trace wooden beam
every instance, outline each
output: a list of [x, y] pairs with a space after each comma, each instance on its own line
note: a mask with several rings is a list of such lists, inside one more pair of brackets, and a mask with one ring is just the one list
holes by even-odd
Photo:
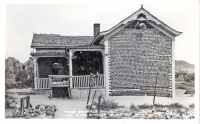
[[[71, 50], [69, 50], [69, 76], [72, 77], [73, 73], [72, 72], [72, 59], [73, 51]], [[69, 98], [72, 99], [71, 88], [72, 90], [72, 79], [71, 77], [70, 79], [70, 83], [69, 94]]]
[[34, 63], [34, 87], [36, 91], [37, 89], [37, 60], [38, 58], [37, 57], [33, 57]]

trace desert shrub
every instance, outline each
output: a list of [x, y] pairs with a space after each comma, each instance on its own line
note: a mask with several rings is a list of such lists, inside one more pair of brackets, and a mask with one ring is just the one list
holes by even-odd
[[187, 88], [185, 92], [183, 93], [185, 94], [189, 94], [194, 95], [195, 93], [195, 92], [194, 88]]
[[160, 108], [165, 108], [166, 106], [166, 105], [158, 103], [159, 104], [154, 104], [155, 107]]
[[150, 109], [154, 106], [153, 105], [145, 104], [141, 104], [143, 105], [138, 105], [139, 109]]
[[184, 106], [178, 103], [173, 103], [166, 106], [169, 108], [173, 109], [182, 108], [186, 108]]
[[177, 84], [176, 84], [175, 88], [178, 89], [187, 89], [187, 86], [181, 83]]
[[130, 106], [130, 109], [135, 111], [139, 111], [139, 107], [132, 103]]
[[189, 108], [195, 108], [195, 104], [193, 103], [189, 105]]
[[195, 87], [195, 82], [193, 81], [189, 81], [191, 82], [184, 82], [181, 84], [187, 86], [191, 87]]
[[184, 81], [188, 82], [193, 81], [194, 81], [195, 77], [195, 74], [193, 73], [191, 74], [186, 74], [184, 77]]
[[[116, 109], [118, 107], [118, 103], [113, 100], [105, 100], [107, 101], [102, 101], [100, 106], [102, 110], [109, 109]], [[96, 105], [98, 109], [98, 104], [96, 104]]]

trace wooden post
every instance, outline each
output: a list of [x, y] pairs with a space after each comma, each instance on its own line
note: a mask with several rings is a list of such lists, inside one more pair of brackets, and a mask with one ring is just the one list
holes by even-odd
[[155, 103], [156, 90], [157, 84], [158, 72], [157, 72], [155, 85], [154, 95], [153, 102], [153, 107]]
[[30, 96], [27, 96], [26, 99], [26, 106], [27, 104], [26, 108], [29, 108], [30, 106]]
[[88, 97], [87, 101], [87, 105], [88, 105], [90, 96], [91, 90], [91, 85], [90, 85]]
[[39, 74], [38, 63], [38, 59], [37, 57], [36, 64], [36, 77], [39, 78]]
[[109, 65], [108, 51], [108, 41], [105, 41], [104, 44], [105, 48], [104, 61], [104, 80], [106, 92], [106, 97], [110, 96], [109, 95], [109, 67], [108, 63]]
[[24, 98], [21, 98], [20, 101], [20, 114], [23, 115], [24, 113]]
[[[20, 99], [20, 115], [23, 115], [24, 113], [24, 108], [29, 108], [30, 106], [30, 96], [26, 96]], [[26, 99], [26, 106], [24, 106], [24, 101], [25, 103], [24, 99], [25, 101]]]
[[171, 50], [172, 54], [172, 98], [175, 99], [175, 40], [173, 37], [172, 42], [172, 52]]
[[34, 87], [36, 91], [38, 89], [37, 84], [37, 57], [33, 57], [34, 61]]
[[72, 87], [72, 59], [73, 51], [71, 50], [69, 50], [69, 69], [70, 81], [69, 79], [70, 83], [69, 94], [69, 99], [72, 99], [71, 89]]
[[100, 115], [99, 117], [100, 114], [101, 102], [102, 95], [101, 97], [101, 94], [98, 98], [98, 119], [100, 119]]
[[91, 109], [93, 104], [96, 93], [96, 89], [92, 100], [92, 101], [90, 109]]

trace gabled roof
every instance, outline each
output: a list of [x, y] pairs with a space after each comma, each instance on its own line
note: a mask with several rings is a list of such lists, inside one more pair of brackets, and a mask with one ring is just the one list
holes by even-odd
[[31, 47], [66, 47], [77, 46], [81, 46], [90, 45], [94, 37], [92, 36], [62, 36], [58, 34], [33, 34], [33, 37]]
[[183, 33], [178, 31], [177, 31], [173, 29], [158, 19], [142, 7], [144, 6], [142, 4], [141, 8], [126, 18], [110, 29], [99, 33], [94, 39], [92, 42], [92, 44], [98, 43], [98, 41], [100, 41], [103, 37], [117, 29], [122, 28], [130, 22], [134, 20], [146, 21], [150, 23], [155, 26], [155, 24], [158, 28], [159, 27], [164, 30], [170, 34], [174, 37], [178, 36]]

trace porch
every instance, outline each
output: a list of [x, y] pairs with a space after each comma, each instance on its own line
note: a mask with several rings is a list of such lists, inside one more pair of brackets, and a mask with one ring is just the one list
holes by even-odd
[[[92, 46], [88, 47], [78, 47], [66, 48], [64, 53], [56, 55], [52, 53], [50, 54], [45, 52], [42, 54], [36, 51], [32, 54], [34, 60], [35, 90], [51, 90], [51, 96], [55, 95], [55, 89], [59, 92], [66, 92], [63, 94], [69, 94], [68, 98], [78, 98], [87, 97], [88, 93], [88, 90], [90, 86], [90, 73], [94, 73], [98, 72], [100, 73], [95, 79], [94, 77], [94, 82], [95, 82], [92, 88], [92, 89], [96, 89], [101, 90], [102, 94], [106, 95], [105, 94], [105, 87], [106, 87], [104, 75], [104, 68], [103, 70], [104, 64], [104, 53], [104, 48], [101, 46], [96, 46], [90, 47]], [[62, 66], [58, 68], [54, 68], [52, 65], [56, 63]]]

